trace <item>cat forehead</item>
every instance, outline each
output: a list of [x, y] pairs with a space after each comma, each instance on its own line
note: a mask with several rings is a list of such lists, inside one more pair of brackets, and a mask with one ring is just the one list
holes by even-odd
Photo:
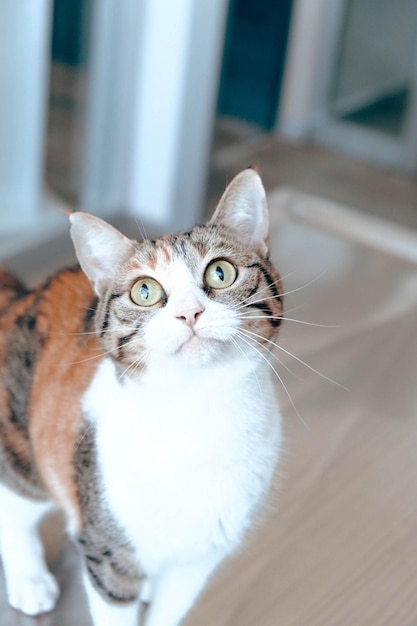
[[169, 235], [139, 244], [138, 253], [136, 257], [139, 262], [153, 270], [175, 262], [181, 259], [192, 270], [196, 270], [201, 264], [207, 262], [216, 256], [235, 256], [239, 255], [239, 250], [228, 237], [227, 233], [223, 234], [217, 229], [211, 229], [207, 227], [196, 227], [191, 231], [184, 233]]
[[197, 263], [193, 266], [185, 259], [180, 256], [174, 256], [167, 262], [161, 263], [154, 268], [141, 268], [141, 274], [150, 276], [159, 282], [168, 296], [174, 293], [188, 293], [192, 292], [197, 293], [203, 286], [204, 280], [203, 276], [205, 267], [204, 263]]

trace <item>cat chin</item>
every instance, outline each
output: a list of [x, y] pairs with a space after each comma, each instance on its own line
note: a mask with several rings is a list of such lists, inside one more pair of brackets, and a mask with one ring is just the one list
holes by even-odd
[[211, 363], [224, 353], [225, 347], [224, 342], [211, 338], [202, 338], [194, 335], [191, 339], [183, 343], [177, 350], [176, 355], [183, 360], [186, 360], [194, 364], [205, 365]]

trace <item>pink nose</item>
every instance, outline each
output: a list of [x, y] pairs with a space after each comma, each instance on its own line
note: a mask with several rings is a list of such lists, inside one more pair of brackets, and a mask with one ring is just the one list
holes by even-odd
[[204, 311], [203, 307], [194, 307], [189, 309], [182, 311], [183, 312], [175, 317], [180, 320], [184, 321], [188, 326], [193, 327], [196, 323], [199, 317]]

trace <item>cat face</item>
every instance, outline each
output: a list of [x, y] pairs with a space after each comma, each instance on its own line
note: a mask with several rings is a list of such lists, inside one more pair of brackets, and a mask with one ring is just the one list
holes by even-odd
[[207, 225], [195, 227], [191, 232], [165, 236], [155, 241], [133, 242], [100, 220], [84, 214], [73, 214], [73, 238], [81, 265], [92, 283], [99, 297], [95, 323], [104, 351], [124, 367], [126, 373], [133, 374], [154, 360], [167, 357], [204, 365], [231, 353], [257, 354], [255, 348], [268, 349], [276, 335], [282, 313], [279, 277], [268, 259], [266, 197], [258, 175], [251, 169], [237, 177], [228, 187], [213, 217]]

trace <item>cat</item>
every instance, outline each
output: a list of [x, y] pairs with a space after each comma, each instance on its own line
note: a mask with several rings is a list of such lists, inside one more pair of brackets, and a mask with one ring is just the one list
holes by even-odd
[[70, 213], [71, 234], [81, 268], [63, 270], [31, 291], [3, 270], [0, 274], [0, 548], [9, 604], [31, 616], [53, 610], [58, 596], [58, 584], [47, 568], [37, 528], [40, 519], [55, 506], [64, 510], [69, 534], [78, 543], [83, 563], [83, 579], [94, 626], [137, 626], [142, 605], [148, 604], [146, 626], [178, 626], [217, 567], [238, 548], [268, 495], [280, 451], [281, 423], [268, 358], [282, 319], [282, 291], [279, 275], [269, 259], [268, 214], [265, 192], [259, 173], [250, 168], [237, 175], [227, 187], [212, 218], [203, 226], [195, 226], [191, 231], [140, 242], [129, 239], [101, 219], [82, 212]]

